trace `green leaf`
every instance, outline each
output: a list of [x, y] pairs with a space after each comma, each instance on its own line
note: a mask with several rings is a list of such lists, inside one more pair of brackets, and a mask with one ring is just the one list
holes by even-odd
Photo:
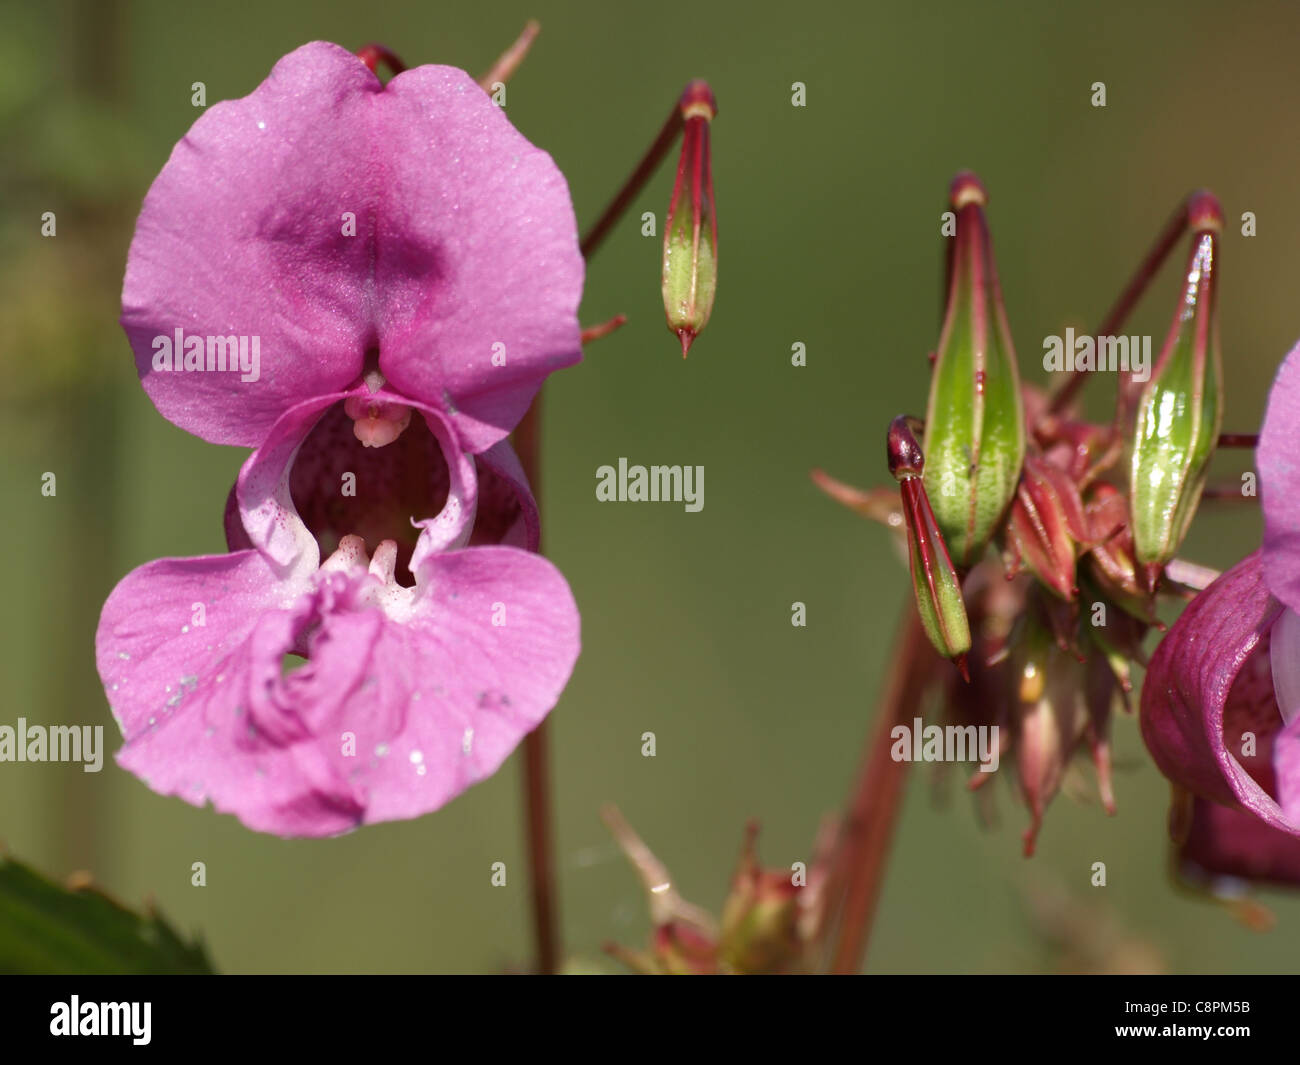
[[205, 974], [214, 972], [200, 942], [186, 943], [161, 916], [155, 913], [137, 914], [92, 886], [62, 887], [17, 861], [0, 855], [0, 974]]

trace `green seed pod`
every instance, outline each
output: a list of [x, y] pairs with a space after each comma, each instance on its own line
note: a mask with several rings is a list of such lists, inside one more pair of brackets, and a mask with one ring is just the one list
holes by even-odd
[[707, 82], [693, 81], [679, 100], [683, 122], [683, 142], [675, 184], [665, 223], [662, 281], [662, 292], [669, 329], [680, 338], [683, 356], [709, 319], [714, 302], [717, 280], [717, 230], [712, 180], [709, 134], [711, 121], [716, 116], [716, 102]]
[[1136, 560], [1146, 571], [1146, 583], [1152, 587], [1159, 568], [1177, 552], [1197, 508], [1222, 421], [1222, 362], [1219, 339], [1217, 296], [1218, 251], [1222, 219], [1217, 200], [1203, 193], [1188, 205], [1193, 241], [1179, 303], [1156, 365], [1140, 396], [1135, 421], [1131, 463], [1130, 507]]
[[945, 317], [934, 366], [925, 428], [925, 485], [939, 526], [959, 567], [968, 568], [979, 561], [996, 525], [1016, 491], [1025, 451], [1025, 422], [1014, 350], [1003, 306], [984, 210], [987, 198], [980, 181], [973, 174], [959, 174], [951, 187], [951, 206], [956, 215], [956, 230], [949, 256], [949, 287]]
[[899, 483], [909, 544], [910, 568], [918, 612], [928, 637], [940, 654], [953, 660], [969, 681], [965, 657], [971, 646], [971, 636], [959, 577], [953, 565], [927, 496], [923, 480], [924, 460], [911, 428], [913, 419], [901, 415], [891, 422], [887, 439], [887, 454], [891, 473]]

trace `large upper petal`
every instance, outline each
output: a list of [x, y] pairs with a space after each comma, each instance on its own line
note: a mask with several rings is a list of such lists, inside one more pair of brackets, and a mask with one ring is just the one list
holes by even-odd
[[[163, 414], [179, 426], [213, 442], [256, 446], [281, 414], [301, 400], [351, 387], [365, 370], [367, 353], [377, 349], [379, 367], [397, 391], [447, 412], [469, 451], [484, 450], [511, 431], [547, 373], [581, 358], [576, 314], [584, 271], [567, 183], [548, 155], [530, 144], [463, 70], [430, 66], [407, 71], [384, 86], [354, 55], [335, 45], [316, 41], [285, 56], [252, 95], [210, 107], [177, 146], [147, 195], [128, 257], [122, 317], [145, 389]], [[260, 337], [260, 376], [245, 382], [237, 372], [153, 370], [154, 340], [179, 330], [187, 336]], [[345, 215], [355, 216], [355, 235], [346, 235]]]
[[1273, 595], [1294, 611], [1300, 612], [1300, 345], [1296, 345], [1284, 360], [1271, 389], [1257, 451], [1260, 480], [1260, 499], [1265, 521], [1265, 533], [1262, 551], [1265, 578]]
[[1272, 752], [1283, 722], [1274, 699], [1268, 656], [1268, 635], [1282, 608], [1264, 582], [1260, 554], [1254, 553], [1232, 568], [1196, 596], [1160, 643], [1151, 660], [1142, 689], [1140, 722], [1144, 741], [1163, 774], [1195, 794], [1253, 814], [1272, 827], [1300, 836], [1300, 824], [1288, 819], [1277, 800]]

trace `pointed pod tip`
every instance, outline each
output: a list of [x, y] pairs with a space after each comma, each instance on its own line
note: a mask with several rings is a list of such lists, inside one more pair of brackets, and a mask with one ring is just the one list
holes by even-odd
[[982, 182], [973, 171], [961, 171], [953, 179], [950, 186], [950, 203], [954, 209], [959, 209], [973, 203], [982, 207], [987, 205], [988, 199], [986, 190]]
[[968, 653], [963, 653], [954, 657], [952, 660], [959, 670], [965, 682], [970, 684], [970, 675], [968, 665]]
[[1038, 835], [1042, 827], [1042, 812], [1036, 801], [1031, 808], [1031, 822], [1022, 835], [1023, 847], [1023, 857], [1032, 858], [1036, 852]]
[[685, 359], [690, 348], [698, 335], [693, 329], [683, 328], [676, 331], [681, 344], [683, 360]]
[[887, 462], [892, 476], [901, 482], [904, 478], [919, 477], [924, 473], [924, 456], [916, 437], [915, 428], [916, 420], [907, 415], [898, 415], [891, 422], [887, 431]]
[[1187, 225], [1192, 232], [1208, 232], [1221, 233], [1224, 223], [1222, 209], [1217, 197], [1208, 190], [1202, 189], [1194, 192], [1189, 196], [1187, 204]]
[[1144, 590], [1149, 594], [1154, 594], [1160, 581], [1163, 566], [1160, 562], [1139, 563], [1139, 574]]
[[679, 100], [679, 104], [683, 119], [702, 118], [710, 121], [716, 116], [717, 110], [716, 99], [708, 82], [703, 79], [696, 79], [688, 83]]

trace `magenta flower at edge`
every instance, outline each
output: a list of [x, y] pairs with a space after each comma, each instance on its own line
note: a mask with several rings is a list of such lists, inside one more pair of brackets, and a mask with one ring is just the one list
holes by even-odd
[[126, 742], [117, 760], [156, 791], [234, 813], [251, 828], [283, 835], [318, 836], [431, 811], [492, 772], [554, 705], [579, 653], [579, 617], [559, 571], [538, 555], [537, 511], [516, 458], [505, 440], [549, 371], [577, 362], [583, 266], [567, 184], [549, 156], [527, 142], [464, 71], [426, 65], [382, 84], [354, 55], [332, 44], [312, 43], [285, 57], [251, 96], [211, 107], [178, 145], [145, 200], [126, 270], [122, 317], [146, 391], [164, 416], [206, 440], [254, 447], [226, 507], [230, 554], [150, 562], [124, 578], [104, 607], [97, 638], [98, 668]]
[[1298, 345], [1287, 357], [1272, 388], [1257, 453], [1265, 534], [1262, 547], [1222, 575], [1193, 600], [1153, 654], [1142, 694], [1141, 725], [1145, 742], [1163, 773], [1195, 797], [1189, 817], [1183, 816], [1182, 856], [1206, 872], [1284, 883], [1300, 883], [1300, 512], [1300, 349]]

